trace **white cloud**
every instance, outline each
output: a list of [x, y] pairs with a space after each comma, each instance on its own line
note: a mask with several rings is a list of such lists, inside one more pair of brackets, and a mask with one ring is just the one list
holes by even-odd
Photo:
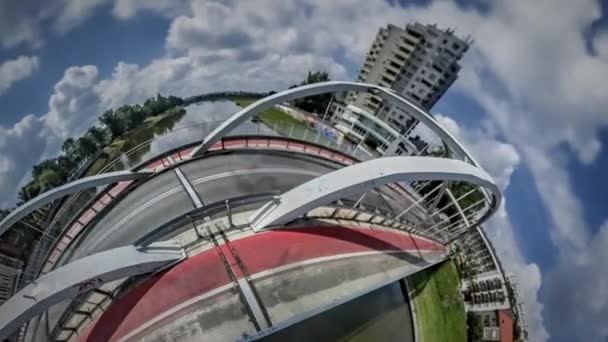
[[[552, 220], [550, 235], [560, 255], [556, 268], [575, 275], [587, 276], [590, 283], [601, 278], [577, 269], [568, 260], [587, 255], [586, 246], [606, 245], [599, 232], [594, 235], [584, 219], [581, 201], [576, 196], [564, 161], [552, 153], [556, 147], [568, 147], [582, 163], [592, 163], [603, 147], [597, 133], [608, 125], [608, 98], [603, 84], [608, 77], [608, 35], [603, 31], [593, 37], [592, 44], [597, 57], [587, 52], [583, 33], [592, 21], [601, 16], [597, 1], [535, 1], [518, 0], [490, 3], [488, 12], [482, 14], [471, 8], [464, 9], [449, 1], [438, 1], [426, 6], [394, 7], [383, 1], [344, 0], [340, 1], [311, 0], [294, 2], [265, 0], [255, 1], [164, 1], [116, 0], [112, 9], [114, 16], [127, 20], [144, 11], [174, 18], [166, 38], [167, 53], [145, 66], [119, 63], [110, 77], [101, 81], [83, 71], [82, 88], [73, 85], [66, 73], [66, 89], [55, 89], [56, 97], [43, 124], [53, 126], [53, 134], [62, 136], [79, 127], [70, 120], [97, 113], [90, 109], [79, 117], [75, 108], [104, 108], [140, 101], [159, 92], [187, 95], [213, 90], [230, 89], [265, 90], [283, 88], [300, 80], [309, 68], [328, 69], [335, 79], [347, 78], [349, 73], [345, 65], [359, 65], [378, 28], [389, 23], [399, 25], [416, 20], [457, 28], [457, 33], [474, 34], [475, 42], [465, 57], [460, 78], [453, 87], [478, 102], [487, 114], [483, 123], [494, 129], [459, 127], [444, 117], [443, 123], [452, 128], [485, 167], [505, 189], [513, 169], [522, 160], [532, 172], [538, 192]], [[0, 45], [13, 46], [25, 42], [33, 46], [41, 41], [39, 22], [66, 6], [62, 1], [41, 13], [26, 0], [23, 7], [9, 5], [0, 15]], [[534, 294], [541, 281], [536, 268], [505, 252], [505, 265], [530, 272], [529, 292]], [[543, 341], [546, 336], [536, 297], [529, 294], [531, 315], [535, 321], [530, 324], [534, 340]], [[574, 320], [563, 323], [564, 329], [585, 330], [600, 336], [605, 333], [593, 321]], [[73, 18], [85, 18], [98, 1], [84, 1], [72, 7]], [[11, 158], [0, 158], [0, 170], [13, 170]], [[581, 312], [591, 314], [599, 311], [590, 303], [583, 302]], [[549, 323], [553, 328], [559, 318], [547, 313]], [[541, 286], [557, 293], [554, 281]], [[590, 296], [602, 296], [597, 288], [589, 287]], [[21, 137], [12, 128], [6, 131], [7, 136]], [[502, 231], [512, 233], [509, 225], [505, 223]], [[35, 15], [21, 15], [27, 10]]]
[[474, 129], [459, 126], [454, 120], [438, 113], [435, 117], [438, 122], [451, 133], [459, 141], [463, 144], [476, 160], [494, 179], [503, 191], [508, 187], [510, 177], [516, 167], [520, 162], [520, 156], [514, 146], [499, 140], [493, 136], [486, 130], [482, 130], [482, 127]]
[[5, 207], [14, 205], [14, 200], [17, 193], [16, 185], [22, 183], [23, 179], [28, 177], [31, 166], [37, 162], [46, 147], [46, 142], [45, 137], [40, 133], [43, 129], [43, 124], [41, 120], [34, 115], [31, 114], [24, 117], [12, 127], [8, 128], [0, 127], [0, 206]]
[[488, 222], [485, 226], [484, 230], [491, 241], [501, 262], [506, 268], [506, 272], [515, 274], [517, 282], [517, 287], [520, 299], [523, 304], [525, 320], [532, 335], [531, 341], [540, 341], [547, 340], [549, 336], [544, 324], [542, 315], [544, 306], [539, 299], [539, 292], [543, 279], [538, 266], [534, 263], [530, 263], [525, 261], [515, 239], [514, 234], [513, 227], [508, 217], [504, 204], [509, 199], [505, 197], [505, 201], [500, 209]]
[[49, 112], [43, 117], [48, 128], [52, 130], [55, 135], [64, 138], [82, 131], [90, 126], [95, 117], [93, 115], [99, 112], [99, 106], [100, 100], [93, 90], [93, 86], [97, 83], [98, 71], [95, 66], [88, 65], [80, 67], [71, 67], [66, 70], [63, 77], [54, 87], [54, 91], [49, 100]]
[[596, 34], [592, 42], [593, 49], [595, 50], [599, 57], [606, 61], [608, 61], [608, 30], [602, 30]]
[[144, 11], [168, 17], [172, 17], [182, 13], [188, 8], [188, 0], [46, 0], [43, 7], [39, 0], [21, 0], [19, 1], [3, 1], [0, 13], [0, 47], [11, 48], [22, 45], [37, 48], [43, 46], [49, 32], [63, 34], [79, 26], [92, 16], [96, 10], [106, 5], [111, 5], [114, 17], [121, 19], [129, 19]]
[[[539, 291], [543, 279], [538, 265], [526, 261], [515, 239], [513, 227], [509, 219], [506, 209], [506, 204], [509, 199], [505, 198], [500, 209], [484, 226], [484, 230], [495, 248], [499, 258], [508, 273], [512, 273], [516, 276], [520, 299], [524, 306], [524, 314], [534, 341], [548, 340], [548, 333], [544, 326], [542, 314], [544, 308], [539, 299]], [[500, 141], [492, 134], [492, 130], [485, 125], [481, 125], [474, 129], [460, 125], [451, 118], [441, 114], [436, 114], [435, 119], [459, 141], [464, 144], [467, 149], [480, 165], [492, 176], [503, 191], [507, 188], [512, 174], [519, 164], [521, 159], [519, 154], [513, 145]]]
[[12, 85], [14, 83], [29, 77], [39, 68], [39, 58], [36, 56], [21, 56], [17, 58], [0, 63], [0, 95], [6, 92]]
[[593, 240], [580, 253], [567, 257], [554, 269], [549, 272], [546, 278], [551, 285], [547, 287], [547, 311], [549, 318], [549, 328], [565, 340], [598, 341], [605, 341], [605, 336], [608, 336], [608, 327], [605, 322], [608, 315], [608, 274], [604, 272], [608, 258], [608, 222], [605, 222], [599, 229]]
[[57, 12], [54, 18], [54, 27], [60, 32], [64, 33], [81, 24], [92, 15], [95, 9], [108, 0], [57, 0], [56, 8]]
[[40, 117], [31, 114], [26, 116], [9, 128], [0, 126], [0, 206], [5, 207], [14, 205], [17, 193], [17, 186], [23, 185], [30, 177], [31, 166], [44, 158], [56, 155], [65, 137], [78, 135], [90, 126], [99, 112], [100, 99], [94, 92], [94, 86], [97, 75], [97, 68], [93, 66], [69, 67], [61, 79], [55, 86], [49, 101], [49, 111]]

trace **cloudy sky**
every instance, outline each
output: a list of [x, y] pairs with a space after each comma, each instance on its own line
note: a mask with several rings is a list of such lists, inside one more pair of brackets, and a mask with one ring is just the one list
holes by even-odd
[[608, 275], [604, 262], [608, 260], [608, 184], [603, 176], [608, 168], [608, 92], [604, 83], [608, 81], [608, 23], [604, 14], [608, 7], [594, 0], [427, 1], [321, 0], [284, 1], [280, 0], [235, 1], [231, 0], [36, 0], [0, 1], [0, 207], [14, 203], [17, 186], [26, 182], [31, 166], [42, 158], [54, 155], [64, 138], [81, 133], [106, 108], [140, 101], [159, 92], [184, 96], [209, 91], [233, 89], [254, 90], [279, 90], [303, 78], [308, 69], [326, 69], [333, 79], [353, 80], [364, 55], [379, 27], [388, 24], [403, 25], [414, 20], [454, 28], [459, 36], [471, 35], [476, 41], [463, 60], [463, 68], [457, 81], [433, 110], [437, 118], [465, 144], [505, 190], [506, 204], [486, 228], [508, 271], [517, 274], [532, 341], [605, 341], [608, 337]]

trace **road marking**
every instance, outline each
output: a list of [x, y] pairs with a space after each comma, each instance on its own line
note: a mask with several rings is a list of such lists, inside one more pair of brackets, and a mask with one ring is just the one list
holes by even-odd
[[190, 197], [194, 204], [195, 208], [201, 208], [204, 204], [190, 182], [186, 176], [182, 171], [180, 168], [175, 168], [173, 169], [177, 176], [179, 180], [179, 181], [189, 197]]
[[[196, 185], [219, 179], [246, 174], [263, 174], [267, 173], [274, 174], [280, 173], [287, 174], [295, 174], [317, 176], [321, 175], [321, 173], [312, 171], [283, 168], [263, 168], [261, 169], [250, 169], [231, 171], [196, 179], [190, 183]], [[117, 223], [106, 231], [100, 236], [90, 243], [86, 250], [90, 250], [107, 238], [107, 237], [115, 232], [121, 226], [146, 209], [170, 196], [180, 192], [180, 187], [175, 187], [147, 202], [131, 212]]]

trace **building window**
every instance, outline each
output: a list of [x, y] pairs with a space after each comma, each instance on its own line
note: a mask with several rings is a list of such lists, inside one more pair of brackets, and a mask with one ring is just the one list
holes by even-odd
[[411, 50], [409, 50], [401, 46], [400, 45], [398, 49], [400, 49], [398, 50], [404, 53], [409, 55], [411, 52]]
[[412, 47], [414, 47], [416, 44], [412, 41], [407, 38], [403, 37], [401, 37], [404, 43]]
[[455, 43], [452, 44], [452, 49], [457, 50], [461, 49], [460, 48], [459, 44]]

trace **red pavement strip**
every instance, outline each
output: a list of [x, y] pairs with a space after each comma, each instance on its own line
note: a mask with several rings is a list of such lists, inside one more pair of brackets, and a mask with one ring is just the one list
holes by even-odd
[[[251, 275], [282, 266], [316, 258], [361, 252], [374, 251], [407, 250], [440, 251], [445, 249], [440, 245], [424, 238], [414, 237], [406, 233], [356, 228], [347, 228], [331, 226], [320, 226], [259, 233], [230, 242], [230, 246], [235, 250], [245, 265], [247, 272]], [[107, 311], [90, 324], [79, 338], [79, 341], [114, 341], [170, 309], [190, 299], [227, 284], [231, 281], [219, 257], [216, 249], [210, 249], [193, 256], [170, 269], [148, 280], [114, 302]], [[236, 264], [226, 245], [221, 245], [222, 250], [229, 259], [229, 263]], [[240, 271], [236, 274], [239, 278], [243, 276]]]

